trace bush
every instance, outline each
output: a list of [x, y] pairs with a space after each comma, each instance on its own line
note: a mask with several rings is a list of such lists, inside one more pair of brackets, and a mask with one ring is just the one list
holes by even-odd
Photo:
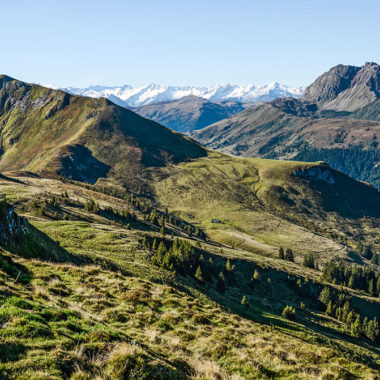
[[285, 258], [286, 260], [294, 262], [294, 255], [292, 250], [288, 248], [287, 247], [285, 254]]
[[296, 312], [294, 308], [292, 306], [288, 305], [283, 309], [282, 316], [287, 319], [295, 321], [296, 319]]

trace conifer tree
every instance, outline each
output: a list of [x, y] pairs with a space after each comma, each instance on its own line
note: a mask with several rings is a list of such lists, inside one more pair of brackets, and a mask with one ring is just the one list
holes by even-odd
[[357, 316], [354, 322], [351, 323], [351, 335], [356, 338], [358, 338], [360, 337], [361, 329], [360, 315], [357, 315]]
[[218, 277], [217, 280], [216, 289], [221, 292], [224, 293], [225, 291], [225, 278], [223, 272], [220, 272]]
[[366, 333], [367, 336], [370, 340], [375, 341], [378, 339], [379, 335], [379, 324], [376, 318], [374, 318], [368, 322], [368, 325]]
[[281, 247], [280, 246], [278, 253], [278, 255], [279, 259], [283, 259], [285, 258], [284, 249]]
[[242, 300], [241, 301], [241, 306], [242, 304], [245, 308], [249, 308], [249, 303], [246, 297], [247, 296], [243, 296]]
[[375, 296], [376, 291], [373, 279], [372, 278], [369, 282], [369, 285], [368, 290], [370, 294], [370, 295]]
[[344, 322], [346, 322], [349, 314], [350, 312], [350, 305], [348, 301], [343, 305], [342, 312], [342, 316], [341, 320]]
[[347, 325], [349, 326], [354, 322], [355, 318], [354, 312], [351, 310], [348, 314], [346, 320]]
[[196, 271], [195, 276], [195, 277], [198, 281], [202, 283], [204, 282], [204, 278], [202, 273], [201, 268], [199, 265]]
[[325, 286], [322, 290], [319, 296], [319, 301], [323, 304], [327, 306], [331, 300], [331, 292], [329, 287]]
[[331, 300], [330, 300], [327, 306], [326, 313], [327, 314], [331, 316], [333, 316], [333, 305]]
[[362, 326], [362, 330], [367, 336], [368, 324], [368, 317], [366, 316], [363, 321]]
[[226, 263], [226, 270], [229, 272], [233, 272], [235, 268], [235, 266], [231, 264], [230, 260], [228, 259]]

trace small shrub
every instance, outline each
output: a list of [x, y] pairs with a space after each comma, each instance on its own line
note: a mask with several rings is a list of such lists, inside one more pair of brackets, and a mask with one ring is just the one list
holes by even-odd
[[283, 309], [282, 316], [287, 319], [295, 321], [296, 319], [296, 312], [294, 308], [292, 306], [288, 305]]

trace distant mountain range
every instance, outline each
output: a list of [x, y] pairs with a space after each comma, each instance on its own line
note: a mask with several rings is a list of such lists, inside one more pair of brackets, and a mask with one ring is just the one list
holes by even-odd
[[159, 102], [177, 100], [183, 97], [191, 95], [215, 102], [228, 101], [234, 101], [246, 103], [252, 103], [269, 101], [281, 97], [298, 97], [302, 95], [304, 89], [301, 87], [288, 86], [275, 82], [263, 86], [247, 85], [237, 85], [231, 84], [206, 87], [184, 86], [167, 86], [155, 84], [151, 84], [141, 87], [135, 87], [128, 85], [110, 87], [97, 85], [84, 88], [76, 88], [72, 87], [64, 88], [61, 89], [72, 94], [97, 98], [102, 97], [107, 98], [116, 104], [126, 107], [136, 107]]
[[240, 112], [253, 105], [250, 103], [244, 103], [233, 101], [212, 102], [203, 98], [197, 97], [193, 95], [188, 95], [177, 100], [154, 103], [138, 107], [129, 108], [145, 118], [151, 119], [172, 129], [183, 133], [202, 128]]
[[304, 95], [298, 99], [291, 98], [279, 99], [253, 107], [193, 133], [193, 137], [206, 146], [224, 152], [247, 157], [255, 157], [300, 160], [305, 161], [325, 161], [335, 168], [357, 179], [367, 181], [380, 188], [380, 152], [378, 144], [380, 139], [380, 65], [370, 62], [360, 67], [341, 65], [336, 66], [320, 76], [305, 91]]

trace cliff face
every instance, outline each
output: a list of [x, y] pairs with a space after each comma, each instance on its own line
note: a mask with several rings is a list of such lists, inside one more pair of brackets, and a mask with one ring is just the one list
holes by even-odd
[[13, 207], [8, 204], [3, 198], [0, 202], [0, 246], [8, 248], [16, 246], [18, 244], [22, 237], [26, 236], [29, 230], [29, 226], [27, 221], [25, 218], [21, 217], [15, 212]]

